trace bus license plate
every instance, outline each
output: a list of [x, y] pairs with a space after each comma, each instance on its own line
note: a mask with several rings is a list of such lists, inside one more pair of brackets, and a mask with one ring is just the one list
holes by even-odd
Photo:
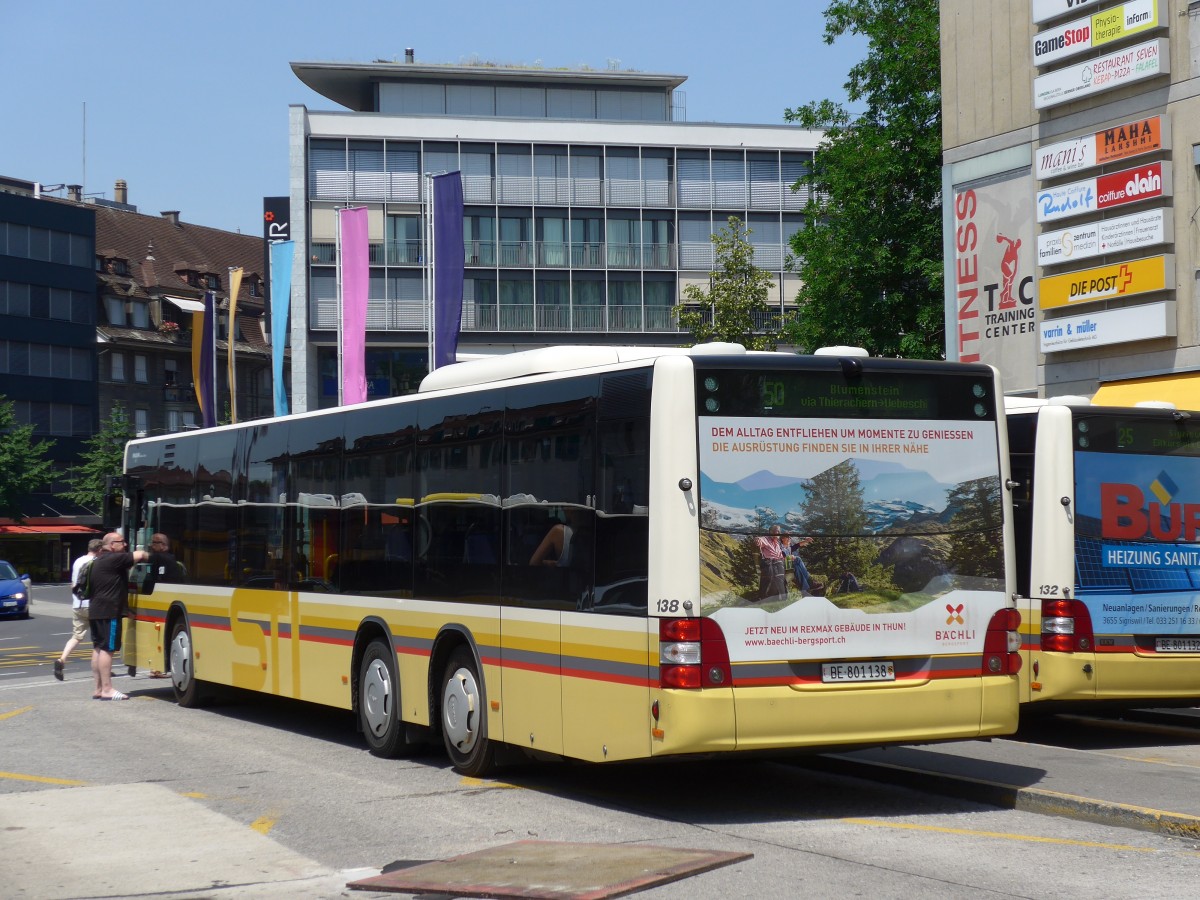
[[841, 683], [891, 681], [895, 681], [894, 663], [890, 661], [877, 661], [861, 663], [822, 663], [822, 683]]
[[1161, 637], [1156, 639], [1156, 650], [1159, 652], [1200, 652], [1200, 638], [1191, 638]]

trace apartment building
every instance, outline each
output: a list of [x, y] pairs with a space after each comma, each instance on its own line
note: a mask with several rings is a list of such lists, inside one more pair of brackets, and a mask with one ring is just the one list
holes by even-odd
[[734, 215], [749, 225], [756, 263], [775, 277], [771, 303], [780, 316], [793, 306], [798, 285], [788, 263], [790, 238], [801, 226], [806, 193], [792, 189], [811, 161], [820, 133], [785, 125], [735, 125], [682, 122], [682, 76], [634, 72], [417, 64], [409, 52], [405, 62], [339, 63], [297, 62], [291, 65], [298, 79], [342, 109], [321, 112], [294, 105], [290, 117], [290, 194], [296, 252], [291, 308], [292, 392], [295, 411], [337, 405], [337, 208], [363, 205], [369, 210], [370, 276], [366, 361], [369, 396], [373, 399], [413, 391], [428, 368], [428, 333], [423, 260], [425, 176], [459, 170], [463, 177], [465, 280], [459, 358], [559, 343], [678, 344], [688, 340], [672, 312], [687, 284], [707, 285], [714, 261], [711, 237]]

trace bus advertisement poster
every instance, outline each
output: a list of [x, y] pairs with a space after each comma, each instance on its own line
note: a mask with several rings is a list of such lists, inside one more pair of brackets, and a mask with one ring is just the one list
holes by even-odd
[[700, 418], [701, 575], [704, 613], [720, 623], [732, 652], [743, 659], [861, 657], [895, 654], [979, 652], [990, 616], [1005, 604], [1003, 516], [995, 422], [973, 421], [712, 416]]

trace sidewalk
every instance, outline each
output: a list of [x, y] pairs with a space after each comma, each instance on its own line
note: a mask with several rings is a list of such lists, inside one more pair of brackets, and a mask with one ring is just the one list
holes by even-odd
[[[1169, 754], [1156, 753], [1141, 759], [1105, 751], [1068, 749], [1007, 739], [873, 749], [826, 755], [813, 761], [815, 768], [906, 785], [915, 789], [959, 797], [990, 805], [1200, 839], [1200, 730], [1167, 726], [1139, 725], [1139, 733], [1153, 735], [1156, 731], [1173, 739]], [[1200, 725], [1200, 710], [1180, 710], [1177, 714]], [[1096, 753], [1104, 753], [1103, 768], [1097, 765]], [[1178, 743], [1190, 735], [1196, 743]]]

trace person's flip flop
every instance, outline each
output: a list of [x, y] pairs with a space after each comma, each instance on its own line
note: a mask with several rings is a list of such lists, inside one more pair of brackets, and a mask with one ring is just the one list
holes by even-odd
[[60, 660], [54, 660], [54, 676], [57, 680], [62, 681], [64, 680], [64, 663]]
[[129, 695], [118, 691], [111, 696], [107, 697], [102, 696], [96, 699], [104, 701], [108, 701], [127, 700], [131, 699]]

